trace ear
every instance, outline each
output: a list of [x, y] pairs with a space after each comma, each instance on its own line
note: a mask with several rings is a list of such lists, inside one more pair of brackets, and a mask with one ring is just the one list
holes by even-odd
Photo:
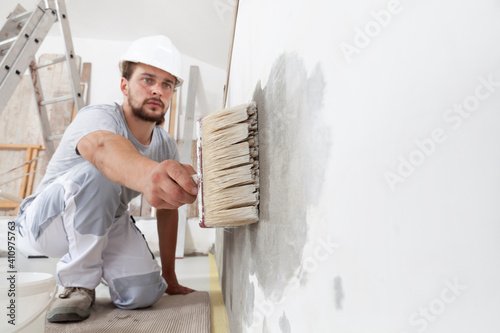
[[120, 88], [124, 96], [128, 96], [128, 80], [123, 77], [121, 79]]

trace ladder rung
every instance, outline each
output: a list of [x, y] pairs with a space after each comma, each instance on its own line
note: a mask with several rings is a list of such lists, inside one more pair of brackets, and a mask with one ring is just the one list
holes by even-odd
[[25, 21], [26, 21], [33, 12], [31, 11], [26, 11], [28, 12], [24, 12], [17, 15], [12, 18], [12, 21], [16, 22]]
[[66, 60], [66, 57], [64, 56], [57, 58], [47, 63], [39, 65], [38, 65], [34, 68], [37, 69], [50, 66], [64, 61]]
[[6, 48], [4, 49], [0, 49], [0, 57], [1, 57], [5, 56], [8, 52], [10, 48]]
[[44, 106], [45, 105], [52, 104], [68, 100], [73, 99], [73, 95], [67, 95], [59, 97], [53, 99], [41, 101], [40, 104], [40, 105]]
[[11, 44], [19, 37], [17, 36], [10, 38], [0, 42], [0, 48], [5, 48], [3, 47], [8, 45], [8, 48], [10, 48], [10, 45], [8, 44]]

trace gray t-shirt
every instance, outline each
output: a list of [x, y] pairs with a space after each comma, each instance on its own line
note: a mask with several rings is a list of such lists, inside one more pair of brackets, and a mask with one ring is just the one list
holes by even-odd
[[[179, 160], [178, 150], [175, 140], [160, 126], [155, 126], [150, 144], [147, 146], [140, 144], [130, 131], [126, 122], [121, 105], [96, 105], [86, 107], [80, 110], [74, 120], [67, 128], [57, 149], [49, 163], [45, 174], [35, 193], [24, 200], [20, 207], [18, 216], [19, 218], [23, 215], [25, 210], [34, 199], [41, 192], [57, 178], [78, 167], [83, 163], [90, 163], [78, 154], [76, 148], [79, 141], [86, 135], [96, 131], [108, 131], [125, 137], [135, 146], [139, 153], [155, 161], [160, 162], [169, 159]], [[121, 197], [121, 203], [118, 211], [125, 211], [130, 201], [141, 193], [122, 186]]]

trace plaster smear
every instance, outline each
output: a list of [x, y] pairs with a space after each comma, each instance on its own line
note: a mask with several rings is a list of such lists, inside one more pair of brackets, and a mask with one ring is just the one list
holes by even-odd
[[[303, 250], [310, 239], [307, 214], [308, 209], [319, 202], [323, 189], [332, 142], [331, 135], [323, 105], [325, 83], [322, 68], [318, 64], [309, 75], [302, 60], [297, 53], [283, 53], [274, 62], [266, 86], [262, 88], [260, 82], [257, 83], [252, 99], [257, 103], [259, 127], [260, 193], [260, 222], [249, 226], [227, 229], [224, 235], [224, 259], [223, 288], [228, 291], [226, 299], [232, 331], [244, 331], [243, 327], [259, 322], [259, 317], [263, 311], [256, 308], [262, 300], [271, 304], [279, 304], [291, 283], [297, 288], [297, 283], [301, 283], [297, 276], [298, 271], [303, 278], [307, 278], [307, 274], [300, 273], [303, 260]], [[286, 322], [292, 318], [287, 314], [287, 319], [281, 319], [281, 326], [286, 330]], [[243, 320], [247, 325], [241, 323], [241, 314], [245, 314]], [[260, 322], [264, 321], [267, 316], [261, 316]]]
[[[331, 327], [333, 318], [331, 309], [342, 310], [342, 304], [344, 296], [343, 288], [337, 265], [332, 265], [338, 257], [343, 245], [332, 239], [331, 232], [328, 227], [332, 220], [327, 213], [328, 209], [328, 187], [325, 187], [322, 193], [322, 200], [308, 209], [306, 217], [308, 228], [308, 238], [302, 252], [301, 260], [292, 277], [282, 289], [282, 294], [279, 300], [266, 296], [257, 276], [252, 274], [248, 279], [251, 286], [251, 293], [247, 294], [247, 311], [252, 314], [247, 322], [249, 332], [264, 332], [266, 328], [281, 329], [288, 327], [300, 328], [299, 331], [311, 329], [314, 321], [315, 331], [324, 331]], [[311, 296], [315, 303], [322, 304], [322, 308], [304, 308], [302, 304], [309, 304]], [[332, 281], [328, 278], [337, 275]], [[250, 300], [255, 303], [249, 305]]]
[[260, 222], [250, 227], [250, 240], [259, 260], [252, 268], [251, 273], [256, 273], [267, 295], [277, 299], [281, 297], [283, 288], [294, 275], [295, 270], [299, 266], [303, 248], [306, 242], [308, 233], [306, 219], [307, 207], [318, 201], [323, 183], [326, 162], [330, 151], [330, 136], [327, 128], [322, 124], [321, 111], [323, 98], [324, 80], [321, 68], [318, 65], [309, 78], [303, 62], [298, 54], [282, 54], [274, 63], [268, 83], [264, 89], [257, 85], [253, 98], [257, 104], [259, 115], [259, 152], [261, 185], [260, 194]]

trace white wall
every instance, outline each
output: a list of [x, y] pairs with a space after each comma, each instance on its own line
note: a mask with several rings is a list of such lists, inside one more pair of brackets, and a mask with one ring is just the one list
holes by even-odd
[[[231, 328], [244, 332], [495, 332], [500, 330], [497, 313], [500, 306], [500, 243], [497, 238], [500, 233], [500, 156], [497, 151], [500, 140], [500, 5], [492, 0], [427, 2], [417, 1], [266, 1], [240, 1], [229, 91], [229, 107], [253, 98], [257, 82], [262, 81], [262, 91], [274, 89], [276, 66], [286, 68], [281, 74], [294, 78], [293, 64], [287, 64], [288, 59], [300, 59], [310, 79], [319, 67], [325, 83], [317, 87], [322, 93], [321, 108], [313, 112], [305, 106], [298, 114], [288, 113], [289, 107], [269, 109], [272, 101], [264, 97], [266, 122], [274, 120], [268, 113], [282, 114], [281, 121], [303, 134], [303, 146], [291, 146], [286, 141], [279, 147], [264, 147], [279, 152], [294, 151], [287, 164], [281, 163], [277, 153], [271, 163], [284, 166], [283, 170], [267, 169], [261, 186], [271, 182], [268, 200], [288, 194], [300, 196], [304, 191], [310, 197], [301, 208], [305, 219], [298, 222], [281, 218], [291, 206], [267, 207], [261, 199], [261, 220], [258, 226], [224, 235], [224, 274], [226, 304], [230, 304]], [[261, 129], [259, 120], [259, 134], [272, 141], [274, 135], [287, 134], [278, 120]], [[297, 267], [287, 255], [306, 237]], [[290, 266], [294, 273], [284, 285], [277, 285], [267, 276], [282, 277]], [[307, 226], [306, 235], [287, 235], [285, 231], [301, 223]], [[295, 193], [293, 185], [305, 177], [310, 185]], [[300, 92], [311, 88], [305, 80], [297, 83]], [[289, 89], [289, 99], [294, 100], [292, 85], [287, 80], [285, 90]], [[296, 124], [307, 119], [315, 126], [309, 128]], [[298, 167], [300, 163], [307, 163], [305, 171]], [[277, 132], [262, 133], [275, 127]], [[275, 62], [284, 56], [284, 64]]]

